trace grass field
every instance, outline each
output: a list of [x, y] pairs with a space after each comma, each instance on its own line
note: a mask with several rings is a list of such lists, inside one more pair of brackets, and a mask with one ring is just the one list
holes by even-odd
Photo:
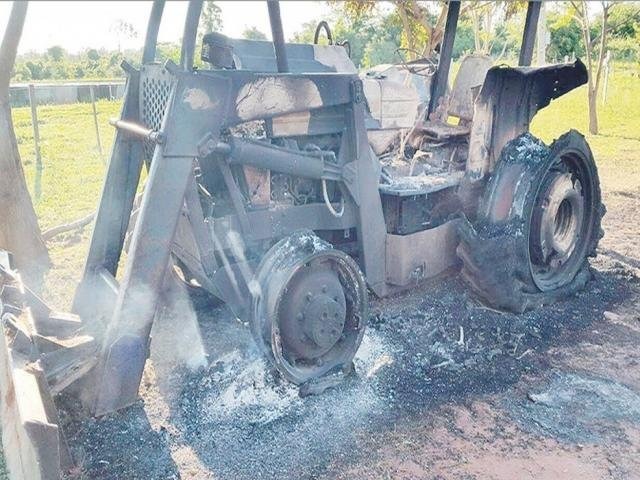
[[[40, 200], [33, 199], [42, 230], [86, 216], [97, 208], [115, 129], [108, 124], [109, 118], [119, 115], [120, 102], [104, 101], [97, 102], [100, 132], [103, 148], [102, 157], [98, 152], [91, 104], [82, 104], [42, 106], [38, 108], [43, 168]], [[49, 243], [50, 252], [54, 265], [47, 277], [48, 288], [45, 297], [60, 308], [68, 308], [74, 284], [78, 281], [86, 251], [91, 228], [86, 228], [83, 232]], [[14, 124], [28, 184], [33, 196], [36, 167], [30, 109], [26, 107], [13, 109]]]
[[[114, 131], [108, 124], [108, 119], [118, 114], [120, 102], [99, 101], [98, 105], [100, 130], [104, 151], [102, 157], [98, 154], [90, 104], [39, 107], [41, 146], [44, 168], [42, 179], [42, 197], [34, 203], [42, 228], [45, 229], [80, 218], [95, 210], [98, 202]], [[626, 185], [636, 191], [640, 174], [640, 76], [628, 70], [615, 71], [610, 80], [608, 103], [600, 108], [601, 135], [587, 137], [598, 162], [603, 187], [610, 190]], [[91, 229], [87, 227], [81, 232], [62, 236], [49, 244], [53, 265], [47, 276], [45, 298], [59, 309], [67, 309], [70, 305], [71, 297], [80, 277]], [[534, 133], [548, 143], [570, 128], [587, 132], [586, 87], [581, 87], [553, 103], [538, 114], [531, 129]], [[35, 173], [33, 138], [29, 108], [18, 108], [13, 110], [15, 128], [29, 187], [33, 189]], [[0, 454], [0, 479], [4, 478], [2, 460]]]

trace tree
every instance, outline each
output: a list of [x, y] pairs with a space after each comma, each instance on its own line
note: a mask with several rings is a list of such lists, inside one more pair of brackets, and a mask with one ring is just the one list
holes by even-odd
[[579, 1], [572, 1], [575, 17], [581, 27], [588, 73], [588, 99], [589, 121], [589, 130], [591, 134], [599, 134], [597, 111], [597, 97], [606, 53], [607, 37], [611, 27], [609, 23], [609, 19], [614, 3], [609, 1], [601, 1], [602, 10], [599, 31], [593, 36], [591, 29], [592, 25], [590, 19], [586, 0]]
[[619, 5], [611, 11], [610, 20], [611, 30], [610, 41], [608, 42], [609, 48], [614, 58], [625, 61], [640, 61], [640, 3], [634, 2]]
[[118, 39], [118, 51], [122, 51], [121, 45], [123, 39], [132, 39], [138, 37], [138, 33], [134, 26], [130, 23], [121, 19], [119, 19], [113, 22], [109, 30], [117, 35]]
[[558, 11], [552, 11], [548, 13], [548, 26], [550, 34], [550, 42], [547, 53], [550, 58], [556, 61], [561, 61], [566, 57], [584, 57], [584, 51], [582, 37], [582, 30], [573, 13], [568, 9], [564, 8]]
[[87, 58], [93, 62], [97, 62], [99, 61], [101, 56], [99, 52], [95, 49], [89, 49], [86, 53]]
[[221, 30], [223, 25], [222, 18], [222, 13], [220, 8], [214, 1], [208, 0], [203, 3], [202, 10], [198, 27], [197, 36], [197, 43], [201, 44], [203, 36], [207, 33], [219, 31]]
[[47, 55], [55, 62], [59, 62], [62, 60], [66, 53], [63, 47], [59, 46], [52, 46], [47, 49]]
[[267, 36], [255, 26], [245, 28], [242, 34], [242, 38], [253, 40], [267, 40]]
[[[416, 0], [394, 0], [395, 12], [401, 21], [402, 29], [401, 46], [407, 50], [407, 56], [411, 59], [428, 56], [432, 54], [441, 41], [443, 36], [447, 10], [445, 6], [437, 5], [431, 8], [436, 10], [431, 11], [429, 6], [422, 5]], [[377, 6], [376, 1], [366, 0], [347, 0], [341, 4], [346, 18], [358, 20], [361, 16], [371, 13]]]
[[0, 213], [0, 248], [13, 252], [18, 269], [19, 267], [30, 282], [40, 283], [44, 272], [50, 265], [49, 255], [42, 237], [33, 205], [27, 188], [12, 120], [9, 98], [9, 88], [10, 78], [14, 63], [27, 12], [27, 2], [14, 1], [0, 49], [0, 173]]

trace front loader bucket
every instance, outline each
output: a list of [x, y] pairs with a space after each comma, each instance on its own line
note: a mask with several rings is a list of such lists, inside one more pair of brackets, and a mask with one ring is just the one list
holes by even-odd
[[[21, 480], [60, 479], [63, 471], [71, 466], [71, 460], [52, 396], [52, 384], [57, 389], [63, 384], [68, 385], [71, 378], [70, 370], [80, 371], [77, 359], [78, 345], [83, 344], [83, 353], [86, 357], [87, 346], [93, 350], [93, 341], [87, 343], [82, 336], [74, 348], [60, 347], [60, 338], [45, 335], [53, 332], [39, 332], [33, 315], [45, 315], [50, 326], [55, 313], [50, 311], [36, 296], [22, 285], [19, 275], [11, 269], [9, 254], [0, 250], [0, 315], [3, 333], [0, 340], [0, 414], [2, 433], [2, 443], [10, 480]], [[68, 318], [61, 320], [61, 325], [73, 326], [80, 324]]]

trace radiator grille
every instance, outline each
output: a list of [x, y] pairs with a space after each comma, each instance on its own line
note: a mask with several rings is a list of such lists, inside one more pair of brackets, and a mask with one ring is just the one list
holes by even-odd
[[[167, 106], [172, 83], [172, 78], [169, 72], [160, 65], [145, 65], [142, 69], [141, 74], [140, 105], [141, 121], [147, 128], [158, 131], [161, 129], [162, 123]], [[152, 158], [155, 144], [145, 141], [144, 146], [145, 157], [149, 160]]]

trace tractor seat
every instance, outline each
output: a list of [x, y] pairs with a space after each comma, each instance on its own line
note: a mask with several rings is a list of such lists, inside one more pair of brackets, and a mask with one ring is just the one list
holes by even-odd
[[470, 134], [471, 124], [473, 117], [475, 96], [482, 85], [488, 71], [492, 65], [492, 59], [485, 55], [474, 54], [463, 57], [450, 95], [444, 101], [444, 108], [439, 108], [441, 118], [455, 117], [459, 119], [459, 124], [452, 124], [440, 119], [430, 119], [417, 127], [421, 132], [437, 140], [443, 140], [463, 137]]
[[436, 140], [444, 140], [468, 136], [470, 133], [470, 125], [455, 125], [437, 121], [427, 121], [417, 125], [416, 130]]

